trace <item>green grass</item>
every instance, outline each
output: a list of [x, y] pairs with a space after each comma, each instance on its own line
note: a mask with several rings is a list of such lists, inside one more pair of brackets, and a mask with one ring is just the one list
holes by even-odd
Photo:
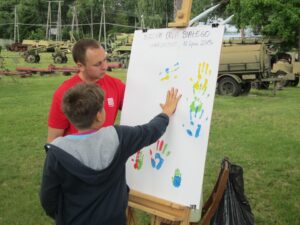
[[[232, 162], [240, 165], [244, 168], [245, 191], [251, 205], [257, 225], [293, 225], [300, 224], [300, 190], [299, 186], [300, 178], [300, 118], [300, 87], [294, 88], [285, 88], [272, 97], [272, 91], [251, 91], [251, 96], [233, 97], [216, 96], [212, 120], [207, 156], [204, 183], [204, 201], [208, 196], [216, 180], [220, 167], [220, 163], [224, 156], [228, 156]], [[69, 78], [58, 74], [58, 75], [41, 76], [35, 75], [28, 78], [21, 78], [1, 77], [0, 82], [0, 210], [0, 225], [49, 225], [53, 223], [44, 213], [40, 205], [38, 196], [40, 185], [41, 175], [45, 154], [43, 150], [47, 132], [47, 116], [53, 92], [63, 80]], [[124, 80], [126, 71], [117, 70], [110, 73]], [[39, 66], [48, 65], [43, 59]], [[143, 222], [148, 220], [143, 216]]]

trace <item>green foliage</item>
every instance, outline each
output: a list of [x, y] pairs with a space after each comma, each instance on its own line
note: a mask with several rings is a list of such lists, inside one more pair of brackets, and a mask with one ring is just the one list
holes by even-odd
[[300, 24], [300, 0], [294, 0], [290, 1], [282, 0], [254, 0], [256, 1], [248, 0], [231, 0], [227, 10], [235, 15], [233, 19], [239, 28], [243, 28], [249, 25], [268, 36], [281, 38], [285, 43], [286, 45], [293, 46], [297, 46], [298, 36], [299, 35], [298, 31]]
[[[158, 0], [110, 0], [106, 0], [105, 5], [106, 13], [107, 33], [118, 32], [133, 32], [135, 24], [141, 28], [141, 14], [143, 16], [146, 27], [157, 28], [166, 26], [167, 22], [173, 20], [173, 5], [172, 1]], [[45, 27], [47, 21], [48, 5], [48, 1], [38, 0], [22, 0], [18, 1], [2, 0], [0, 4], [0, 38], [13, 38], [14, 9], [14, 5], [18, 4], [18, 15], [20, 26], [20, 36], [21, 40], [33, 37], [37, 38], [41, 36], [40, 28], [44, 30], [43, 38], [46, 32]], [[63, 34], [63, 39], [68, 39], [71, 26], [63, 26], [72, 24], [73, 12], [73, 6], [76, 6], [78, 22], [80, 25], [79, 29], [80, 37], [91, 37], [91, 22], [95, 23], [93, 27], [93, 31], [94, 37], [98, 37], [99, 29], [99, 25], [101, 18], [103, 0], [80, 0], [76, 1], [70, 0], [66, 0], [61, 3], [61, 15]], [[57, 21], [58, 2], [51, 2], [51, 14], [52, 24]], [[93, 14], [92, 19], [90, 14]]]
[[173, 9], [172, 2], [168, 1], [158, 0], [149, 1], [151, 0], [140, 0], [136, 2], [137, 15], [141, 21], [141, 17], [143, 17], [145, 25], [145, 27], [152, 28], [166, 27], [167, 18], [173, 18]]
[[0, 38], [5, 38], [10, 39], [8, 38], [13, 38], [13, 34], [14, 34], [13, 30], [13, 26], [10, 25], [13, 24], [14, 20], [14, 6], [16, 3], [16, 1], [1, 1], [0, 4], [0, 24], [2, 24], [0, 27]]
[[44, 29], [39, 27], [40, 28], [38, 28], [33, 31], [31, 31], [28, 37], [28, 39], [35, 40], [41, 40], [45, 38], [45, 31]]

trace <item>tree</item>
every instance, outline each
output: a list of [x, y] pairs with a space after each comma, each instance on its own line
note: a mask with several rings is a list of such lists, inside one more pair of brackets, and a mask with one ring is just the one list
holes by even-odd
[[230, 12], [234, 13], [234, 21], [239, 28], [243, 28], [248, 25], [252, 27], [263, 34], [271, 37], [275, 37], [279, 38], [283, 40], [282, 46], [289, 48], [298, 46], [298, 55], [300, 55], [300, 0], [288, 0], [290, 1], [282, 0], [231, 0], [228, 9]]
[[14, 7], [16, 3], [16, 0], [14, 1], [8, 1], [2, 0], [0, 3], [0, 38], [2, 38], [13, 39], [14, 29], [14, 24], [13, 26], [14, 20]]

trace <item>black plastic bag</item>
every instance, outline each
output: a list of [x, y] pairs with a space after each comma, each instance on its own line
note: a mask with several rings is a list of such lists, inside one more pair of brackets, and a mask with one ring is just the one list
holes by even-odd
[[254, 225], [254, 217], [251, 211], [250, 205], [244, 193], [243, 167], [231, 164], [228, 161], [229, 165], [229, 176], [223, 196], [215, 214], [211, 220], [210, 225]]

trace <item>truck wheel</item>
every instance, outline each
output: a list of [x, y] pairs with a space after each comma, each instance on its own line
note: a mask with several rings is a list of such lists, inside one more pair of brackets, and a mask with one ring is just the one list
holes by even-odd
[[63, 60], [61, 56], [56, 56], [54, 59], [54, 63], [59, 64], [61, 64]]
[[26, 62], [30, 63], [34, 63], [35, 61], [36, 60], [34, 55], [28, 55], [25, 60], [26, 60]]
[[35, 57], [35, 62], [38, 63], [40, 62], [40, 57], [41, 56], [37, 55]]
[[296, 87], [299, 83], [299, 77], [296, 77], [295, 80], [290, 81], [290, 85], [293, 87]]
[[247, 82], [242, 84], [241, 85], [241, 93], [246, 95], [250, 92], [251, 88], [251, 82]]
[[218, 91], [220, 95], [238, 96], [241, 94], [241, 86], [234, 78], [230, 77], [225, 77], [220, 80], [218, 86]]
[[67, 63], [68, 61], [68, 60], [67, 56], [64, 56], [62, 60], [62, 63]]
[[291, 82], [288, 80], [283, 80], [282, 82], [281, 80], [281, 84], [284, 88], [285, 87], [291, 86]]

